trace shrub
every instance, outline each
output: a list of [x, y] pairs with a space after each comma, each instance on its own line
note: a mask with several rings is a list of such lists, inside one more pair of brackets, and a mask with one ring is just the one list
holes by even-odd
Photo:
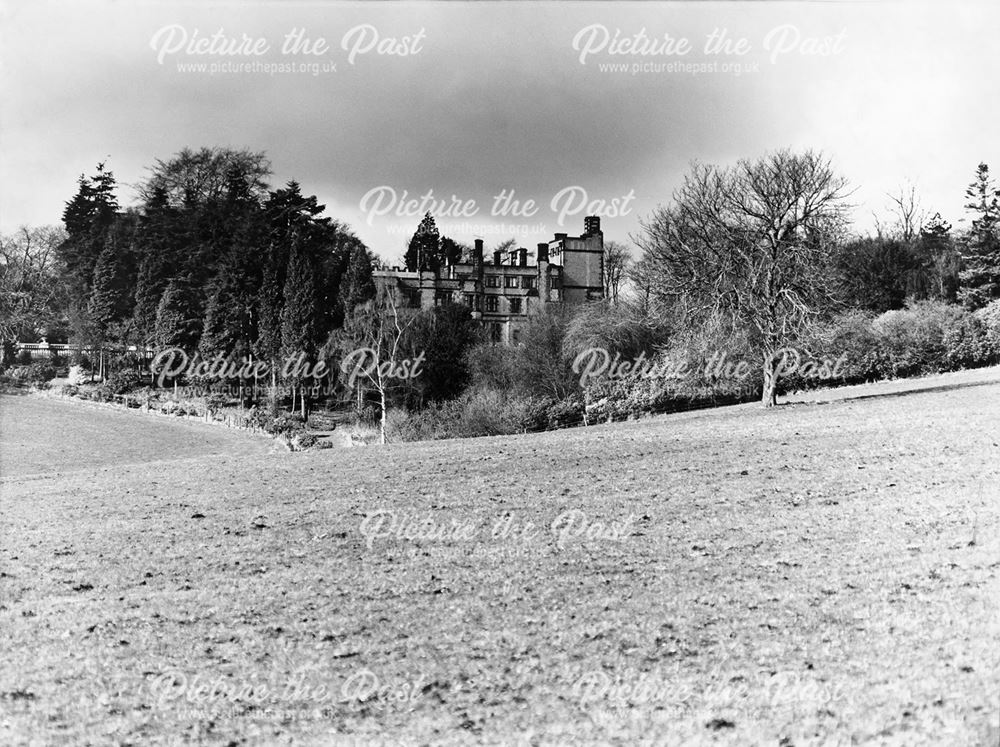
[[552, 429], [570, 427], [581, 424], [584, 420], [585, 406], [582, 396], [573, 396], [550, 405], [546, 410], [547, 428]]
[[68, 378], [70, 384], [77, 386], [83, 384], [86, 380], [87, 377], [83, 367], [79, 365], [71, 365], [69, 369]]
[[314, 435], [304, 433], [295, 435], [292, 439], [292, 443], [295, 450], [303, 450], [314, 447], [317, 444], [318, 440]]
[[16, 345], [12, 340], [7, 339], [0, 342], [0, 371], [14, 364], [17, 352]]
[[221, 394], [211, 394], [206, 397], [206, 406], [209, 412], [213, 413], [218, 411], [225, 407], [229, 400], [228, 396]]
[[990, 345], [987, 339], [986, 328], [981, 319], [972, 314], [965, 314], [955, 323], [945, 328], [944, 332], [943, 341], [946, 352], [947, 369], [952, 370], [977, 367], [987, 365], [991, 359]]
[[264, 430], [273, 435], [284, 435], [290, 438], [305, 432], [305, 425], [298, 416], [291, 416], [283, 415], [272, 419], [264, 425]]
[[78, 349], [73, 351], [71, 354], [70, 359], [72, 365], [78, 366], [88, 371], [92, 370], [92, 363], [89, 357], [85, 353]]
[[485, 343], [471, 347], [466, 353], [466, 363], [470, 378], [470, 388], [492, 389], [507, 391], [514, 389], [517, 384], [517, 374], [516, 357], [511, 349], [505, 346]]
[[110, 363], [111, 367], [116, 370], [130, 369], [138, 371], [143, 367], [143, 360], [134, 352], [129, 351], [112, 358]]
[[592, 347], [606, 350], [612, 356], [618, 354], [624, 359], [634, 359], [642, 353], [650, 354], [669, 342], [668, 328], [665, 324], [624, 304], [614, 305], [603, 303], [584, 304], [575, 310], [568, 324], [564, 346], [566, 354], [572, 358]]
[[991, 363], [1000, 362], [1000, 299], [974, 312], [974, 316], [982, 322], [984, 331], [986, 350]]
[[125, 394], [142, 385], [142, 376], [135, 370], [128, 369], [118, 371], [110, 375], [104, 385], [110, 394], [117, 395]]
[[388, 411], [386, 417], [387, 440], [395, 442], [403, 442], [427, 440], [442, 437], [437, 435], [438, 429], [431, 427], [432, 415], [440, 407], [433, 407], [412, 413], [404, 409], [393, 409]]
[[178, 412], [180, 406], [178, 402], [174, 400], [166, 400], [160, 404], [160, 410], [163, 414], [170, 415], [183, 414]]
[[27, 349], [22, 349], [17, 354], [14, 360], [15, 364], [19, 366], [30, 366], [33, 361], [31, 351]]
[[631, 375], [627, 377], [603, 380], [587, 387], [584, 397], [586, 416], [595, 421], [614, 421], [637, 417], [647, 413], [661, 412], [670, 408], [671, 402], [679, 402], [686, 399], [682, 391], [682, 384], [676, 381], [672, 382], [657, 378], [649, 378], [638, 375]]
[[46, 384], [51, 380], [56, 377], [57, 373], [56, 369], [47, 361], [37, 361], [28, 366], [24, 367], [24, 380], [26, 383], [41, 384]]
[[869, 313], [860, 311], [850, 311], [820, 326], [814, 333], [810, 342], [818, 351], [820, 356], [836, 360], [844, 355], [843, 377], [837, 383], [851, 384], [877, 380], [885, 376], [885, 358], [879, 349], [879, 338], [872, 326], [875, 316]]
[[465, 392], [457, 399], [429, 406], [419, 411], [391, 410], [387, 415], [387, 440], [392, 441], [409, 441], [513, 434], [545, 429], [549, 422], [548, 411], [552, 404], [549, 400], [500, 392], [491, 389], [477, 388]]
[[904, 377], [938, 372], [950, 368], [944, 338], [946, 329], [957, 324], [964, 312], [958, 307], [938, 302], [920, 302], [905, 309], [886, 312], [873, 321], [872, 328], [878, 339], [878, 347], [882, 356], [882, 373], [892, 377]]
[[110, 402], [114, 401], [114, 394], [106, 386], [102, 384], [90, 390], [89, 394], [89, 398], [98, 402]]

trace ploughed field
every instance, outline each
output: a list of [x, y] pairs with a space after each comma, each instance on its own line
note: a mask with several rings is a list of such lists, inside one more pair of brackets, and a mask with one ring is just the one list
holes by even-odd
[[248, 434], [68, 401], [0, 396], [0, 658], [0, 743], [407, 744], [411, 743], [904, 744], [996, 745], [1000, 734], [1000, 374], [994, 369], [810, 396], [769, 411], [750, 405], [544, 434], [292, 453]]

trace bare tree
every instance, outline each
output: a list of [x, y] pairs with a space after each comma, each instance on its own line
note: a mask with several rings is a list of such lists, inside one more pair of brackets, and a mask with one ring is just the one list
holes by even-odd
[[56, 247], [66, 239], [66, 233], [61, 227], [49, 226], [34, 228], [22, 227], [13, 235], [0, 237], [0, 341], [13, 342], [20, 335], [52, 321], [63, 287], [59, 280]]
[[641, 315], [651, 316], [653, 312], [653, 301], [656, 279], [649, 260], [644, 256], [637, 261], [632, 262], [628, 269], [627, 276], [632, 292], [632, 301]]
[[921, 209], [920, 201], [916, 194], [916, 188], [910, 181], [900, 186], [895, 194], [887, 193], [890, 202], [889, 211], [895, 220], [891, 231], [905, 243], [909, 243], [917, 238], [927, 213]]
[[390, 391], [403, 383], [403, 373], [412, 372], [412, 362], [400, 359], [406, 332], [417, 316], [413, 310], [398, 308], [395, 290], [380, 288], [375, 299], [357, 307], [340, 333], [339, 348], [344, 352], [345, 374], [355, 372], [356, 378], [352, 383], [357, 389], [359, 400], [363, 395], [362, 385], [368, 385], [379, 395], [380, 409], [380, 442], [384, 445], [387, 441], [386, 425]]
[[617, 304], [620, 291], [625, 280], [629, 269], [633, 262], [631, 254], [626, 246], [616, 241], [610, 241], [604, 244], [604, 289], [605, 297], [611, 304]]
[[675, 307], [689, 328], [708, 323], [720, 324], [745, 335], [763, 364], [763, 400], [765, 406], [775, 405], [779, 367], [778, 352], [799, 337], [825, 304], [832, 301], [828, 272], [831, 242], [843, 226], [847, 183], [835, 174], [827, 159], [813, 152], [794, 154], [784, 149], [755, 161], [743, 160], [728, 168], [695, 164], [668, 207], [659, 207], [641, 226], [640, 246], [656, 282], [654, 293]]

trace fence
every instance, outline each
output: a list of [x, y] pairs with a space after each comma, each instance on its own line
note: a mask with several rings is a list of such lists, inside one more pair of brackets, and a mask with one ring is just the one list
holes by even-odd
[[27, 343], [21, 342], [15, 343], [15, 356], [20, 355], [25, 351], [29, 354], [32, 361], [39, 360], [50, 360], [53, 356], [68, 357], [73, 353], [80, 352], [94, 361], [99, 360], [102, 356], [109, 357], [131, 353], [143, 361], [152, 361], [156, 351], [152, 348], [141, 348], [137, 346], [101, 347], [86, 346], [64, 343], [49, 343], [43, 338], [40, 343]]

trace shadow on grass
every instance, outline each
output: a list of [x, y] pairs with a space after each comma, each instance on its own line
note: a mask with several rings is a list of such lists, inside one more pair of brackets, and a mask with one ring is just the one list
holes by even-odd
[[1000, 382], [994, 379], [981, 381], [939, 385], [914, 388], [896, 392], [891, 392], [867, 394], [848, 397], [844, 397], [842, 401], [854, 401], [887, 398], [893, 398], [926, 393], [937, 393], [986, 386], [997, 386]]

